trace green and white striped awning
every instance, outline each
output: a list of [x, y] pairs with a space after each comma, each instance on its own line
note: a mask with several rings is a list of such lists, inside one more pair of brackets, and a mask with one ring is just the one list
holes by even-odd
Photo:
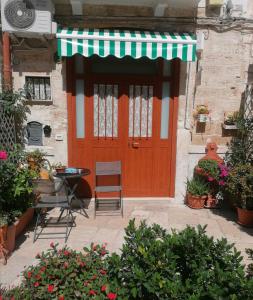
[[110, 55], [120, 58], [127, 56], [135, 58], [147, 57], [151, 59], [156, 59], [160, 57], [169, 60], [176, 58], [179, 58], [184, 61], [195, 61], [196, 57], [196, 49], [197, 39], [193, 34], [187, 33], [172, 33], [162, 32], [140, 31], [116, 30], [92, 29], [64, 28], [60, 30], [59, 28], [56, 36], [58, 40], [58, 55], [61, 57], [70, 57], [76, 54], [80, 54], [86, 57], [89, 57], [95, 54], [101, 57], [106, 57]]

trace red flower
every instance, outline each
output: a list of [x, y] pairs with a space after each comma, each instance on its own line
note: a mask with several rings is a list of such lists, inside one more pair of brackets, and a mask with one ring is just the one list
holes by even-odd
[[84, 267], [86, 264], [84, 262], [80, 262], [79, 265], [80, 267]]
[[108, 253], [104, 250], [102, 251], [101, 252], [102, 257], [103, 256], [107, 254]]
[[39, 282], [35, 282], [34, 285], [34, 287], [38, 287], [39, 286]]
[[41, 277], [38, 273], [36, 276], [37, 281], [38, 280], [42, 279], [41, 278]]
[[67, 269], [69, 265], [68, 262], [64, 262], [64, 268]]
[[98, 277], [95, 275], [93, 275], [91, 279], [92, 280], [94, 280]]
[[89, 295], [94, 295], [92, 296], [96, 295], [96, 292], [94, 290], [90, 290], [89, 293]]
[[103, 285], [101, 288], [101, 291], [104, 292], [105, 292], [107, 287], [105, 286], [107, 285]]
[[32, 272], [28, 272], [27, 274], [27, 278], [30, 279], [32, 276]]
[[54, 289], [54, 285], [48, 285], [48, 288], [47, 289], [49, 293], [52, 293]]
[[67, 256], [71, 253], [69, 251], [65, 250], [63, 254], [66, 256]]
[[45, 272], [46, 268], [47, 267], [43, 266], [40, 268], [40, 271], [41, 273]]
[[58, 299], [59, 300], [64, 300], [64, 298], [65, 300], [64, 295], [60, 295]]
[[97, 245], [93, 245], [93, 249], [92, 247], [93, 251], [95, 251], [97, 250]]
[[106, 271], [101, 269], [100, 272], [103, 276], [104, 275], [108, 273]]
[[118, 296], [114, 293], [109, 293], [108, 295], [107, 293], [107, 298], [110, 300], [115, 300], [117, 297]]
[[53, 247], [55, 246], [53, 242], [51, 242], [50, 245], [51, 248], [55, 248]]
[[3, 298], [0, 294], [0, 300], [3, 300]]

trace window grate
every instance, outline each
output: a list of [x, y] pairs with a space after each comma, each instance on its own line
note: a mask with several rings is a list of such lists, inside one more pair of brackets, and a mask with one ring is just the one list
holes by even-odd
[[36, 101], [45, 100], [51, 100], [51, 89], [50, 78], [48, 77], [35, 77], [27, 76], [26, 79], [27, 94], [27, 98], [30, 100]]

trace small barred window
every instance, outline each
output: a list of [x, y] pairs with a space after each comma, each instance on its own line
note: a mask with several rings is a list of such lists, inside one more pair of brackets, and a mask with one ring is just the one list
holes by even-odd
[[37, 101], [46, 100], [50, 101], [51, 99], [51, 89], [50, 78], [48, 77], [26, 77], [26, 81], [27, 95], [28, 100], [33, 100]]

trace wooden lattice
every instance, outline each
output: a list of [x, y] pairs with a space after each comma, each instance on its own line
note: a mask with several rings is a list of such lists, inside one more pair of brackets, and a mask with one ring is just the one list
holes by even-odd
[[245, 119], [252, 119], [253, 117], [253, 85], [247, 85], [245, 92], [244, 109], [244, 115]]
[[[248, 124], [251, 124], [250, 128], [252, 128], [253, 118], [253, 84], [249, 84], [251, 85], [247, 85], [245, 92], [244, 107], [244, 119], [247, 120]], [[247, 156], [249, 161], [253, 161], [253, 130], [249, 131], [247, 138], [248, 147], [249, 151], [248, 150]]]
[[9, 151], [14, 149], [14, 146], [16, 142], [15, 122], [15, 117], [11, 114], [6, 113], [3, 108], [3, 104], [0, 100], [0, 150], [3, 149]]

